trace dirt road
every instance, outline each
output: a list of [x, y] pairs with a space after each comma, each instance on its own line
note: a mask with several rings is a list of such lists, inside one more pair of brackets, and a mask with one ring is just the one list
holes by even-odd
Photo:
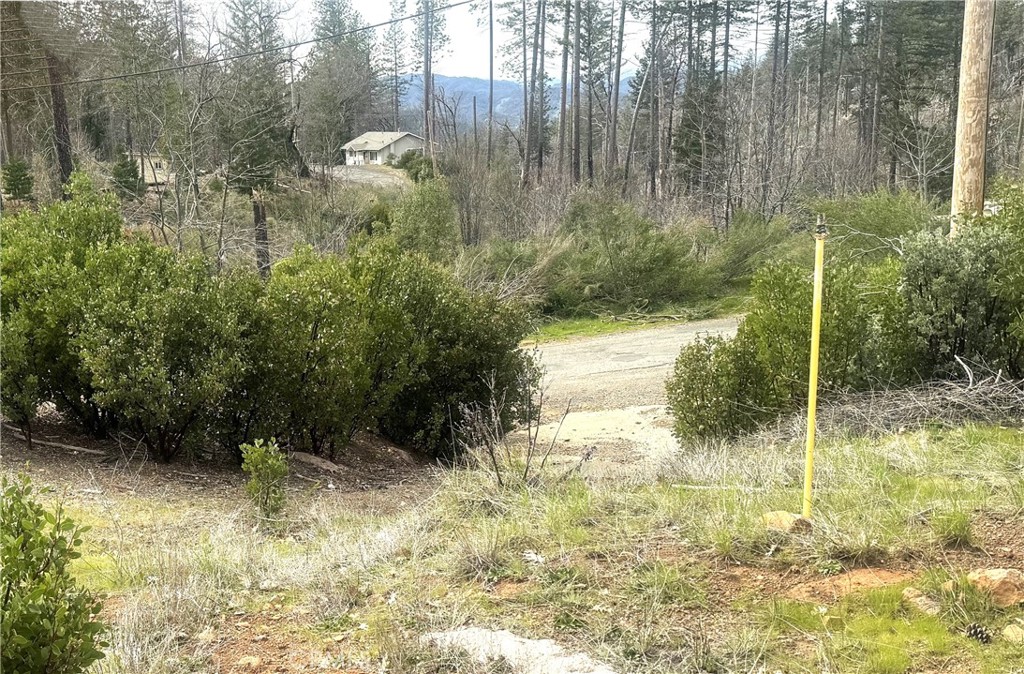
[[[678, 444], [672, 434], [672, 421], [665, 406], [664, 383], [682, 346], [704, 335], [734, 335], [738, 324], [737, 318], [723, 318], [547, 344], [540, 348], [542, 364], [545, 368], [546, 402], [539, 438], [544, 447], [555, 437], [558, 446], [552, 457], [556, 463], [573, 465], [584, 451], [593, 450], [594, 458], [587, 466], [588, 474], [620, 477], [626, 474], [641, 474], [643, 468], [655, 466], [678, 450]], [[571, 400], [570, 413], [562, 420], [562, 416]]]
[[399, 188], [408, 187], [411, 183], [406, 175], [400, 170], [385, 166], [371, 165], [347, 165], [331, 167], [331, 175], [343, 182], [387, 188]]
[[552, 406], [563, 408], [570, 397], [575, 410], [609, 410], [634, 406], [663, 405], [665, 401], [664, 383], [682, 346], [704, 335], [734, 335], [739, 320], [731, 317], [686, 323], [609, 335], [545, 344], [540, 349], [548, 386], [547, 396]]

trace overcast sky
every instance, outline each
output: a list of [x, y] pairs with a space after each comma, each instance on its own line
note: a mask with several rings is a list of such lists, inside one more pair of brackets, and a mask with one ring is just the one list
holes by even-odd
[[[473, 5], [465, 5], [444, 11], [450, 43], [447, 51], [435, 55], [434, 70], [436, 74], [488, 78], [488, 31], [486, 23], [486, 2], [480, 2], [481, 9], [474, 11]], [[314, 0], [290, 0], [294, 5], [284, 25], [285, 38], [290, 42], [310, 38], [312, 30], [312, 24], [315, 19]], [[641, 50], [648, 31], [645, 25], [627, 19], [626, 58], [625, 70], [629, 72], [635, 68], [636, 56]], [[362, 16], [365, 23], [370, 25], [388, 21], [390, 17], [389, 0], [352, 0], [353, 6]], [[516, 79], [501, 71], [500, 56], [500, 45], [511, 37], [499, 28], [498, 21], [500, 10], [495, 6], [495, 48], [496, 54], [495, 77], [499, 79]], [[415, 13], [415, 0], [408, 0], [408, 13]], [[549, 33], [547, 43], [552, 46], [559, 37]], [[406, 21], [407, 31], [411, 39], [413, 21]]]

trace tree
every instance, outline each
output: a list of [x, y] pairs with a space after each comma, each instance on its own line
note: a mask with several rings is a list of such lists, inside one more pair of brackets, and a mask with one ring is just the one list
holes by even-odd
[[137, 199], [144, 190], [145, 186], [140, 176], [138, 161], [132, 156], [127, 153], [122, 153], [121, 156], [112, 168], [111, 178], [118, 193], [121, 198], [127, 200]]
[[231, 88], [220, 98], [218, 113], [222, 151], [228, 167], [228, 186], [250, 197], [253, 211], [257, 268], [264, 277], [270, 274], [270, 253], [264, 192], [272, 187], [277, 169], [287, 160], [288, 107], [282, 55], [279, 49], [283, 41], [278, 23], [282, 10], [276, 0], [227, 0], [228, 20], [221, 37], [227, 55], [256, 54], [228, 62], [226, 78]]
[[393, 131], [399, 131], [401, 125], [400, 112], [401, 101], [408, 87], [408, 82], [404, 75], [407, 65], [406, 42], [406, 34], [402, 20], [407, 10], [407, 0], [391, 0], [391, 19], [393, 23], [386, 30], [384, 40], [384, 46], [387, 51], [387, 72], [389, 79], [389, 101], [391, 105], [391, 127]]
[[28, 164], [22, 159], [18, 158], [9, 162], [4, 166], [2, 171], [3, 189], [7, 196], [14, 200], [32, 200], [33, 180]]
[[[367, 130], [376, 113], [375, 98], [383, 89], [379, 83], [377, 62], [372, 56], [374, 48], [370, 31], [362, 30], [364, 26], [361, 16], [353, 10], [349, 0], [319, 0], [316, 4], [317, 16], [314, 34], [321, 40], [314, 49], [305, 68], [301, 89], [304, 102], [300, 115], [304, 147], [316, 162], [328, 166], [344, 163], [342, 145]], [[397, 73], [401, 68], [399, 53], [395, 62], [388, 64], [395, 89], [388, 92], [394, 105], [402, 87]], [[379, 107], [388, 111], [391, 105]]]

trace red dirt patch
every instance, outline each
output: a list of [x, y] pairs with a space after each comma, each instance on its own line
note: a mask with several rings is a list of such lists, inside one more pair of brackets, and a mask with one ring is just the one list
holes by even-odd
[[785, 596], [794, 600], [810, 602], [830, 602], [835, 601], [851, 593], [893, 585], [910, 580], [915, 576], [909, 572], [878, 568], [860, 568], [833, 576], [802, 583], [790, 588], [785, 592]]
[[272, 672], [285, 673], [317, 671], [326, 674], [365, 674], [365, 670], [337, 664], [344, 661], [341, 645], [329, 640], [323, 643], [309, 634], [307, 627], [308, 616], [289, 610], [282, 610], [280, 605], [271, 604], [269, 608], [257, 614], [231, 617], [217, 632], [202, 633], [198, 638], [215, 643], [212, 655], [214, 670], [226, 674], [239, 674], [255, 672]]
[[517, 581], [503, 580], [496, 583], [491, 589], [491, 594], [495, 597], [503, 599], [514, 599], [530, 589], [532, 583], [528, 581]]

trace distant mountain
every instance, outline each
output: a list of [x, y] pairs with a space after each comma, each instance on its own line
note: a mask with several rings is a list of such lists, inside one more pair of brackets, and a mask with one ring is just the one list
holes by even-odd
[[[487, 79], [468, 77], [456, 77], [434, 74], [435, 94], [443, 91], [446, 98], [460, 97], [460, 114], [466, 119], [472, 119], [472, 98], [476, 96], [478, 116], [481, 120], [486, 118], [488, 107], [489, 83]], [[522, 88], [520, 84], [505, 80], [496, 80], [494, 81], [495, 111], [495, 119], [502, 120], [518, 119], [522, 112]], [[421, 74], [406, 75], [408, 85], [403, 101], [403, 107], [412, 108], [422, 108], [423, 87]]]
[[[472, 98], [476, 96], [478, 119], [486, 119], [488, 103], [489, 81], [482, 78], [450, 76], [434, 74], [434, 85], [437, 93], [443, 91], [446, 98], [460, 97], [459, 111], [461, 119], [468, 120], [472, 118]], [[494, 83], [495, 109], [495, 120], [519, 120], [522, 115], [522, 85], [516, 82], [496, 79]], [[402, 104], [407, 109], [422, 109], [423, 86], [421, 74], [412, 74], [405, 77], [408, 85]], [[549, 95], [553, 106], [557, 107], [560, 94], [558, 81], [553, 81], [549, 88]], [[629, 77], [624, 72], [620, 86], [620, 95], [625, 95], [629, 89]]]

